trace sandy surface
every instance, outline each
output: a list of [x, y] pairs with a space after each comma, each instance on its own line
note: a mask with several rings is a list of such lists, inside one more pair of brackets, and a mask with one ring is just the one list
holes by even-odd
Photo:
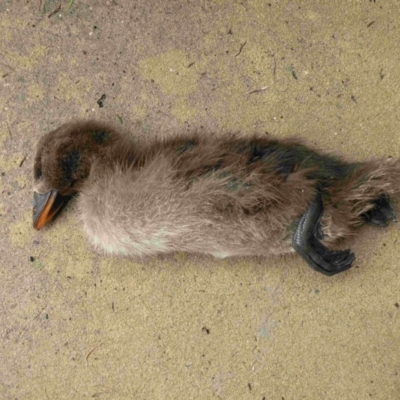
[[[399, 227], [364, 229], [351, 246], [358, 256], [353, 269], [330, 279], [313, 271], [299, 258], [217, 260], [181, 254], [140, 263], [96, 255], [88, 245], [77, 219], [73, 203], [51, 227], [35, 233], [31, 221], [31, 177], [34, 149], [39, 137], [63, 122], [77, 118], [96, 118], [114, 123], [143, 140], [153, 135], [164, 135], [201, 128], [216, 133], [238, 131], [245, 135], [257, 131], [276, 137], [298, 136], [319, 147], [358, 160], [374, 157], [400, 156], [399, 113], [400, 10], [396, 2], [370, 1], [215, 1], [43, 0], [31, 1], [1, 0], [0, 5], [0, 275], [1, 279], [0, 298], [0, 399], [241, 399], [274, 400], [323, 399], [400, 399]], [[96, 102], [105, 94], [102, 109]]]

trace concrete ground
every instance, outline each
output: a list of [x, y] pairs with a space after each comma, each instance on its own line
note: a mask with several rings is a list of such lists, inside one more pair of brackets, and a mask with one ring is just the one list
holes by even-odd
[[[86, 0], [0, 1], [0, 265], [0, 335], [0, 399], [251, 399], [264, 400], [333, 399], [400, 399], [399, 225], [383, 229], [365, 228], [351, 245], [357, 256], [354, 269], [330, 278], [314, 272], [297, 256], [274, 259], [228, 259], [220, 262], [210, 258], [178, 254], [141, 263], [96, 255], [85, 239], [73, 204], [48, 228], [36, 233], [32, 227], [32, 166], [36, 143], [43, 134], [62, 123], [77, 118], [95, 118], [111, 122], [143, 140], [151, 136], [198, 129], [219, 133], [235, 131], [245, 135], [258, 131], [278, 138], [297, 136], [321, 148], [356, 160], [400, 155], [399, 117], [400, 93], [400, 10], [397, 3], [377, 0], [352, 1], [200, 0]], [[103, 95], [103, 108], [96, 103]]]

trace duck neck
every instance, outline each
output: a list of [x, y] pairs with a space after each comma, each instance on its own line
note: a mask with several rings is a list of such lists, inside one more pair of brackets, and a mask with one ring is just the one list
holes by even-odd
[[97, 144], [93, 149], [89, 157], [91, 164], [95, 162], [100, 167], [108, 168], [116, 165], [127, 166], [132, 165], [136, 159], [136, 151], [131, 141], [118, 133], [111, 133], [109, 139]]

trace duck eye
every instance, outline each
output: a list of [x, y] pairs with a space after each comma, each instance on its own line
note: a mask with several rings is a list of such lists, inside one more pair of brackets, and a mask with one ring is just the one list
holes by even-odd
[[42, 175], [42, 171], [39, 167], [36, 171], [36, 175], [35, 173], [36, 179], [40, 180], [41, 178], [42, 180], [43, 173]]

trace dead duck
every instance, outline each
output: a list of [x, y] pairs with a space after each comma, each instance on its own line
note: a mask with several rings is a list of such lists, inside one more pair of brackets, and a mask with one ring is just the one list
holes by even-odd
[[284, 254], [295, 250], [314, 269], [326, 275], [332, 275], [350, 269], [355, 258], [350, 249], [343, 250], [331, 249], [337, 241], [353, 235], [358, 227], [366, 223], [383, 226], [396, 219], [391, 201], [400, 191], [400, 161], [393, 159], [356, 163], [345, 162], [331, 155], [324, 155], [294, 140], [277, 140], [264, 137], [241, 138], [236, 136], [214, 137], [193, 134], [137, 145], [111, 127], [101, 123], [90, 121], [65, 124], [44, 136], [39, 142], [34, 164], [34, 201], [33, 224], [36, 229], [40, 229], [51, 220], [70, 197], [78, 194], [78, 210], [86, 234], [95, 247], [110, 254], [139, 257], [179, 251], [210, 254], [217, 257], [260, 255], [267, 256]]

